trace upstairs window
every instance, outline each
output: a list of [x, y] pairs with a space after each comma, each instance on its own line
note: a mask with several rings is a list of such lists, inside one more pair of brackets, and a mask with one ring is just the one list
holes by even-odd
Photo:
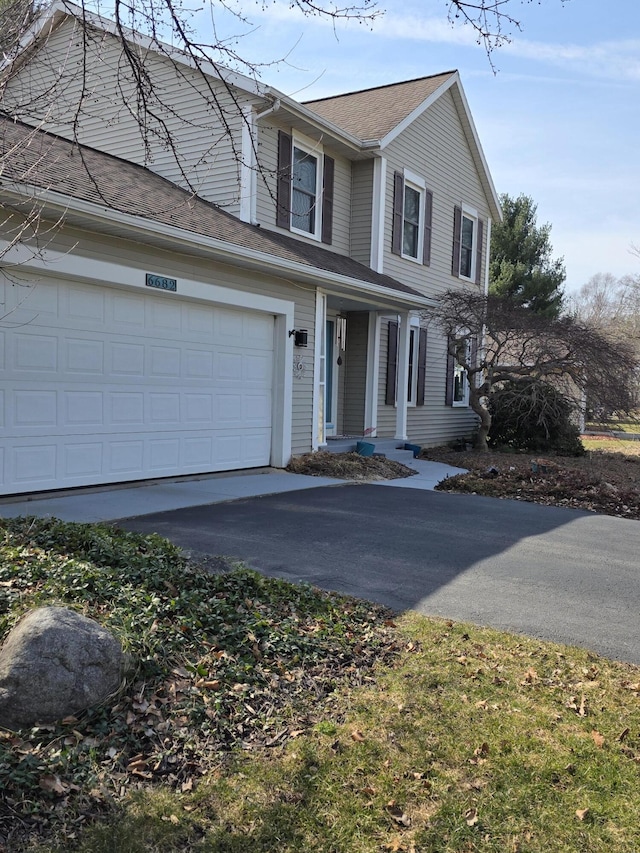
[[425, 181], [419, 176], [405, 170], [401, 172], [396, 172], [394, 176], [394, 190], [392, 240], [391, 248], [393, 253], [425, 265], [430, 265], [431, 252], [432, 213], [433, 195], [426, 187]]
[[419, 190], [410, 185], [405, 183], [404, 193], [403, 218], [403, 241], [402, 254], [417, 260], [420, 246], [420, 231], [422, 200], [422, 196]]
[[291, 218], [290, 224], [292, 229], [301, 231], [315, 236], [316, 232], [319, 176], [319, 159], [311, 153], [294, 144], [293, 149], [292, 177]]
[[452, 275], [480, 284], [482, 279], [483, 222], [478, 216], [476, 211], [463, 206], [455, 206], [454, 211], [454, 225], [452, 263]]
[[322, 147], [311, 140], [306, 141], [279, 130], [278, 141], [278, 168], [276, 198], [276, 223], [279, 227], [314, 238], [328, 244], [332, 242], [333, 196], [335, 163], [333, 159], [322, 152]]

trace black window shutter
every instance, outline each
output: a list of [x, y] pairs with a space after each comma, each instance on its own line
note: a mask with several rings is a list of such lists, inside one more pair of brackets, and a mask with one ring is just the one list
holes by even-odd
[[475, 282], [477, 285], [481, 284], [482, 278], [482, 266], [483, 244], [483, 233], [484, 229], [482, 220], [478, 219], [477, 224], [477, 231], [476, 238], [477, 242], [476, 247], [476, 269]]
[[448, 407], [453, 405], [454, 369], [455, 365], [455, 359], [452, 353], [450, 351], [451, 340], [450, 336], [447, 340], [447, 357], [446, 374], [445, 397], [445, 403]]
[[322, 228], [321, 239], [324, 244], [332, 244], [332, 230], [333, 210], [335, 161], [325, 154], [323, 165], [323, 187], [322, 210]]
[[425, 402], [426, 367], [427, 347], [427, 330], [420, 327], [419, 334], [418, 363], [417, 378], [417, 385], [416, 406], [424, 406]]
[[393, 254], [402, 255], [402, 250], [403, 215], [404, 209], [404, 178], [403, 174], [399, 172], [394, 172], [394, 190], [393, 207], [392, 230], [392, 245], [391, 250]]
[[433, 194], [430, 190], [425, 190], [424, 226], [423, 245], [423, 264], [429, 267], [431, 259], [432, 222]]
[[280, 130], [278, 134], [278, 165], [276, 199], [276, 224], [280, 227], [290, 230], [291, 192], [292, 148], [292, 136]]
[[398, 329], [398, 324], [394, 321], [389, 321], [388, 326], [387, 374], [386, 379], [386, 396], [385, 401], [386, 405], [395, 405], [396, 399], [397, 369]]
[[454, 209], [453, 246], [452, 253], [452, 275], [458, 277], [460, 272], [461, 231], [462, 219], [462, 208], [456, 205]]

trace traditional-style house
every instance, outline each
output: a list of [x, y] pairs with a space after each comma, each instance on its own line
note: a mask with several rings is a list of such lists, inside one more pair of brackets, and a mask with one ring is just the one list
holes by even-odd
[[[4, 292], [2, 413], [0, 491], [5, 494], [285, 464], [292, 455], [320, 448], [336, 436], [388, 438], [434, 446], [469, 433], [476, 419], [467, 404], [463, 377], [447, 358], [445, 342], [428, 320], [428, 309], [446, 288], [485, 288], [491, 223], [502, 214], [458, 74], [454, 71], [303, 104], [250, 79], [153, 44], [130, 32], [125, 45], [108, 20], [86, 15], [66, 4], [54, 6], [25, 39], [21, 53], [7, 69], [0, 124], [0, 198], [5, 212], [0, 233], [0, 287]], [[148, 84], [145, 110], [137, 99], [126, 52], [135, 54]]]

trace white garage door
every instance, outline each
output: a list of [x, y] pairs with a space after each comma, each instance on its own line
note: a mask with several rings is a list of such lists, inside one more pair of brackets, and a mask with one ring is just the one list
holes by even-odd
[[111, 287], [62, 282], [43, 278], [29, 288], [5, 281], [5, 315], [0, 325], [0, 368], [4, 375], [0, 391], [3, 440], [0, 449], [1, 493], [5, 494], [268, 465], [270, 461], [274, 316], [240, 310], [233, 310], [185, 300], [171, 294], [133, 293]]

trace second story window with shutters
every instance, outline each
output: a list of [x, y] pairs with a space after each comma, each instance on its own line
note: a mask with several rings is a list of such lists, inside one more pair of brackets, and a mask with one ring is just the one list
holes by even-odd
[[455, 206], [454, 211], [454, 233], [452, 263], [452, 275], [480, 284], [482, 276], [483, 222], [479, 217], [477, 211], [465, 206]]
[[316, 234], [317, 211], [318, 205], [319, 159], [310, 152], [294, 144], [293, 149], [291, 203], [291, 228], [312, 235]]
[[424, 179], [406, 170], [394, 174], [393, 224], [392, 235], [392, 253], [424, 265], [430, 265], [431, 255], [432, 206], [434, 196], [426, 187]]
[[321, 144], [279, 130], [278, 143], [278, 164], [276, 224], [280, 227], [321, 241], [329, 245], [332, 241], [333, 197], [335, 164], [333, 159], [324, 154]]

